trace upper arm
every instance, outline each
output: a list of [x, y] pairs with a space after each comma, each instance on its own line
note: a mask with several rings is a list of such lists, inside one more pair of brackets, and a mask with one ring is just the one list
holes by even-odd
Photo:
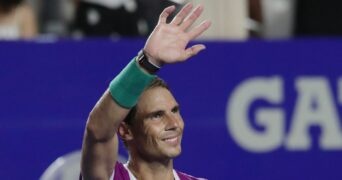
[[118, 145], [118, 140], [115, 134], [113, 138], [106, 142], [94, 142], [87, 140], [87, 133], [85, 133], [85, 138], [83, 143], [82, 154], [81, 168], [82, 174], [84, 180], [89, 179], [104, 179], [108, 180], [112, 173], [117, 159]]
[[107, 90], [97, 103], [91, 112], [88, 119], [83, 140], [81, 169], [83, 178], [86, 179], [108, 179], [112, 173], [115, 164], [117, 159], [118, 145], [117, 130], [119, 125], [127, 115], [130, 110], [123, 108], [116, 103], [115, 102]]

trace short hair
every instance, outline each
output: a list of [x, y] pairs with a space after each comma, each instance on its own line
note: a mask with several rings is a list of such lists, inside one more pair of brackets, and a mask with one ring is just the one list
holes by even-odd
[[[166, 82], [160, 78], [158, 77], [156, 77], [145, 89], [144, 91], [158, 87], [161, 87], [166, 89], [170, 91], [170, 89]], [[130, 125], [132, 125], [137, 111], [137, 105], [135, 105], [130, 111], [123, 121], [127, 124]]]

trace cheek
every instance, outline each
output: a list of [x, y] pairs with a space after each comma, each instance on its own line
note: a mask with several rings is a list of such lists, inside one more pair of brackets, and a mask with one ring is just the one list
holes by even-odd
[[145, 136], [147, 143], [151, 143], [156, 144], [159, 139], [161, 133], [163, 129], [162, 129], [161, 125], [159, 125], [153, 124], [155, 125], [148, 124], [150, 125], [145, 125], [144, 128], [144, 135], [142, 136]]

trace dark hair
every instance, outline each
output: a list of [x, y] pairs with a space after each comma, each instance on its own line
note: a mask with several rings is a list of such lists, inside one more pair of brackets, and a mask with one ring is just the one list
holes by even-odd
[[[165, 81], [158, 77], [154, 79], [144, 91], [146, 91], [146, 90], [158, 87], [161, 87], [166, 89], [170, 91], [169, 87]], [[137, 111], [137, 109], [136, 104], [130, 111], [124, 120], [125, 123], [129, 125], [132, 125], [134, 119]]]
[[0, 12], [3, 13], [7, 13], [17, 6], [24, 1], [22, 0], [0, 0]]

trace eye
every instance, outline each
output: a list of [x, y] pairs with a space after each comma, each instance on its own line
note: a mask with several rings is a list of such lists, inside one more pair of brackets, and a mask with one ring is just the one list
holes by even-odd
[[152, 119], [161, 119], [162, 118], [164, 113], [162, 112], [164, 111], [158, 111], [153, 113], [152, 113], [150, 117]]

